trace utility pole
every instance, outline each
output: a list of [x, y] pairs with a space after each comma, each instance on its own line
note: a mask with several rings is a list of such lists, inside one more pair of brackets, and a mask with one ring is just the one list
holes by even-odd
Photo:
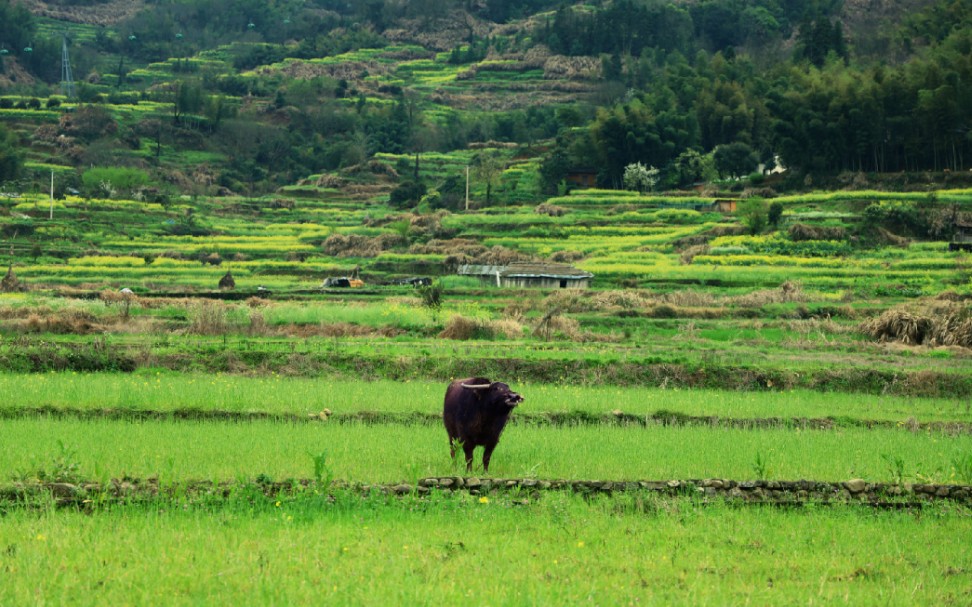
[[62, 91], [69, 100], [75, 98], [75, 92], [73, 76], [70, 64], [66, 35], [62, 35], [62, 65], [61, 73]]

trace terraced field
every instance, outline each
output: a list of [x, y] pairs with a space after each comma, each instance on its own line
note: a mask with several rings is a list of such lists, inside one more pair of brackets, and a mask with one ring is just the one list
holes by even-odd
[[[747, 235], [742, 216], [713, 213], [704, 198], [647, 197], [597, 191], [552, 199], [544, 207], [511, 206], [416, 215], [325, 187], [263, 199], [183, 199], [166, 203], [70, 198], [54, 203], [32, 198], [5, 200], [4, 227], [16, 289], [0, 295], [0, 471], [2, 601], [60, 600], [97, 584], [100, 597], [145, 596], [149, 567], [175, 570], [205, 542], [208, 548], [192, 577], [170, 574], [164, 582], [178, 602], [195, 603], [213, 595], [308, 598], [305, 572], [339, 603], [369, 602], [360, 585], [379, 559], [384, 574], [370, 592], [421, 602], [458, 599], [487, 590], [476, 581], [448, 582], [447, 573], [493, 563], [497, 533], [505, 539], [503, 576], [523, 583], [488, 590], [501, 602], [723, 601], [728, 596], [785, 603], [804, 599], [963, 602], [972, 562], [950, 538], [968, 535], [972, 477], [971, 351], [964, 340], [969, 291], [968, 256], [937, 242], [882, 243], [845, 239], [799, 239], [805, 230], [857, 230], [861, 207], [879, 196], [785, 198], [782, 226], [766, 235]], [[488, 475], [451, 461], [440, 412], [448, 380], [475, 373], [507, 381], [526, 398], [506, 429]], [[452, 272], [458, 260], [485, 261], [496, 259], [564, 258], [596, 275], [593, 290], [498, 289]], [[427, 155], [423, 170], [443, 175], [463, 169], [472, 156]], [[439, 304], [394, 280], [417, 273], [435, 277]], [[322, 288], [324, 277], [351, 273], [357, 266], [364, 288]], [[95, 569], [62, 556], [86, 551], [104, 555]], [[925, 333], [889, 332], [911, 318]], [[164, 551], [136, 560], [136, 547], [147, 543]], [[106, 563], [133, 562], [128, 577]], [[246, 556], [235, 569], [222, 567], [232, 554]], [[963, 206], [967, 192], [941, 192]], [[236, 288], [215, 287], [229, 271]], [[378, 158], [392, 168], [401, 156]]]

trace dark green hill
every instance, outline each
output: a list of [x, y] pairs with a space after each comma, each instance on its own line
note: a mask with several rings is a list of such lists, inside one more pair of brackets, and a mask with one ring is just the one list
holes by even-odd
[[[519, 146], [513, 157], [538, 159], [543, 191], [554, 194], [579, 169], [593, 172], [602, 187], [622, 187], [625, 167], [637, 163], [660, 168], [658, 188], [684, 187], [702, 181], [744, 177], [778, 161], [790, 169], [788, 181], [773, 184], [776, 189], [818, 184], [843, 172], [931, 172], [954, 182], [972, 157], [972, 75], [972, 9], [965, 2], [714, 1], [675, 3], [627, 0], [572, 5], [549, 1], [392, 1], [268, 3], [251, 0], [162, 0], [150, 3], [83, 0], [0, 2], [0, 124], [19, 141], [0, 175], [14, 190], [40, 189], [54, 169], [60, 186], [95, 195], [83, 174], [92, 167], [127, 167], [147, 173], [147, 195], [239, 193], [252, 196], [307, 181], [361, 182], [377, 154], [447, 153], [490, 141]], [[394, 166], [395, 172], [367, 180], [378, 197], [403, 184], [407, 192], [455, 188], [444, 176], [412, 188], [415, 172]], [[73, 71], [73, 93], [63, 81], [65, 48]]]

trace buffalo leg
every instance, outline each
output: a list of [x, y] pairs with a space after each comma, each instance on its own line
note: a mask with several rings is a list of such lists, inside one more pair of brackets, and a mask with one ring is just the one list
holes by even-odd
[[496, 445], [497, 444], [488, 444], [484, 446], [483, 463], [484, 472], [488, 472], [489, 465], [491, 458], [492, 453]]
[[463, 449], [465, 454], [465, 458], [467, 467], [467, 472], [470, 472], [472, 470], [473, 460], [473, 453], [475, 445], [470, 442], [463, 444]]

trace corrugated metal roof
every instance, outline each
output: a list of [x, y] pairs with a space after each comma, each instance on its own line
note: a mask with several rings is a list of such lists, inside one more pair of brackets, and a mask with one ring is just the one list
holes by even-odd
[[506, 277], [536, 277], [566, 279], [578, 279], [592, 278], [594, 274], [563, 264], [542, 264], [519, 263], [508, 266], [500, 275]]
[[563, 264], [528, 263], [520, 262], [506, 266], [500, 265], [477, 265], [467, 264], [458, 266], [458, 274], [463, 275], [486, 276], [494, 276], [498, 273], [503, 277], [528, 277], [566, 279], [573, 279], [577, 280], [593, 278], [594, 274]]
[[503, 265], [486, 265], [464, 264], [458, 266], [457, 274], [461, 275], [484, 276], [493, 276], [506, 270], [507, 266]]

